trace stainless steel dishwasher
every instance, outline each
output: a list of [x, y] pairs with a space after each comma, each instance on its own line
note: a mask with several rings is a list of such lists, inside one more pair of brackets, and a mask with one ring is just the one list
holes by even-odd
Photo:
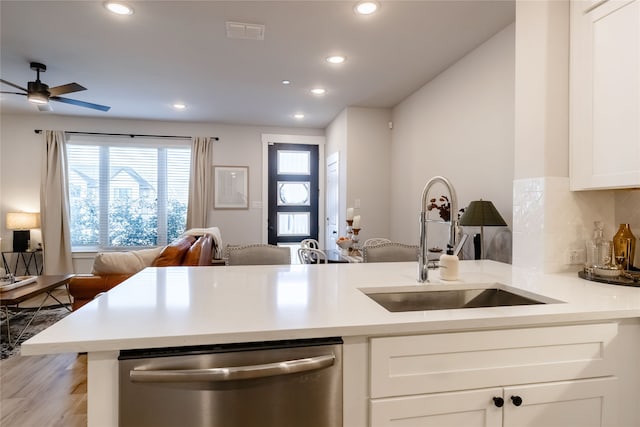
[[119, 427], [253, 427], [342, 427], [342, 341], [339, 337], [254, 343], [121, 351], [119, 358]]

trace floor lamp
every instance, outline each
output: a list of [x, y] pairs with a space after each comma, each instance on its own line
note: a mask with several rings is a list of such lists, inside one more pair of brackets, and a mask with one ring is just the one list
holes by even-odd
[[25, 252], [29, 249], [30, 231], [32, 229], [40, 228], [40, 213], [16, 212], [8, 212], [6, 218], [6, 228], [9, 230], [13, 230], [13, 252]]
[[506, 223], [491, 201], [481, 200], [471, 202], [464, 212], [458, 223], [462, 226], [480, 226], [480, 259], [484, 259], [484, 243], [483, 230], [484, 226], [506, 226]]

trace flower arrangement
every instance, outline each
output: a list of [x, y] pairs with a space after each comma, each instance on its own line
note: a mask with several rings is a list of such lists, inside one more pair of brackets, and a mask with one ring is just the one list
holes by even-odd
[[438, 198], [440, 199], [432, 198], [430, 202], [427, 207], [428, 211], [435, 209], [439, 210], [439, 216], [445, 221], [450, 221], [450, 202], [447, 196], [442, 195]]

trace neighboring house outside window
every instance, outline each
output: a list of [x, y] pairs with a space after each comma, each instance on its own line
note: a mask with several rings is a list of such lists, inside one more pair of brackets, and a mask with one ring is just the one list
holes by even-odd
[[180, 235], [185, 229], [188, 196], [190, 157], [190, 143], [172, 140], [87, 137], [74, 135], [67, 144], [69, 171], [69, 192], [72, 247], [74, 251], [86, 251], [144, 247], [165, 245]]

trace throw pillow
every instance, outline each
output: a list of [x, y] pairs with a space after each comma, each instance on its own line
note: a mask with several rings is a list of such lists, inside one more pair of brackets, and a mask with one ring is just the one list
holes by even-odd
[[182, 265], [187, 266], [192, 266], [211, 265], [211, 253], [213, 242], [212, 236], [207, 234], [199, 237], [196, 241], [190, 248], [182, 261]]
[[156, 267], [177, 266], [181, 265], [184, 257], [187, 252], [196, 239], [192, 236], [183, 236], [165, 247], [157, 258], [153, 261], [152, 266]]
[[162, 247], [147, 249], [123, 252], [101, 252], [96, 255], [91, 273], [98, 275], [113, 274], [134, 274], [151, 265], [162, 250]]

